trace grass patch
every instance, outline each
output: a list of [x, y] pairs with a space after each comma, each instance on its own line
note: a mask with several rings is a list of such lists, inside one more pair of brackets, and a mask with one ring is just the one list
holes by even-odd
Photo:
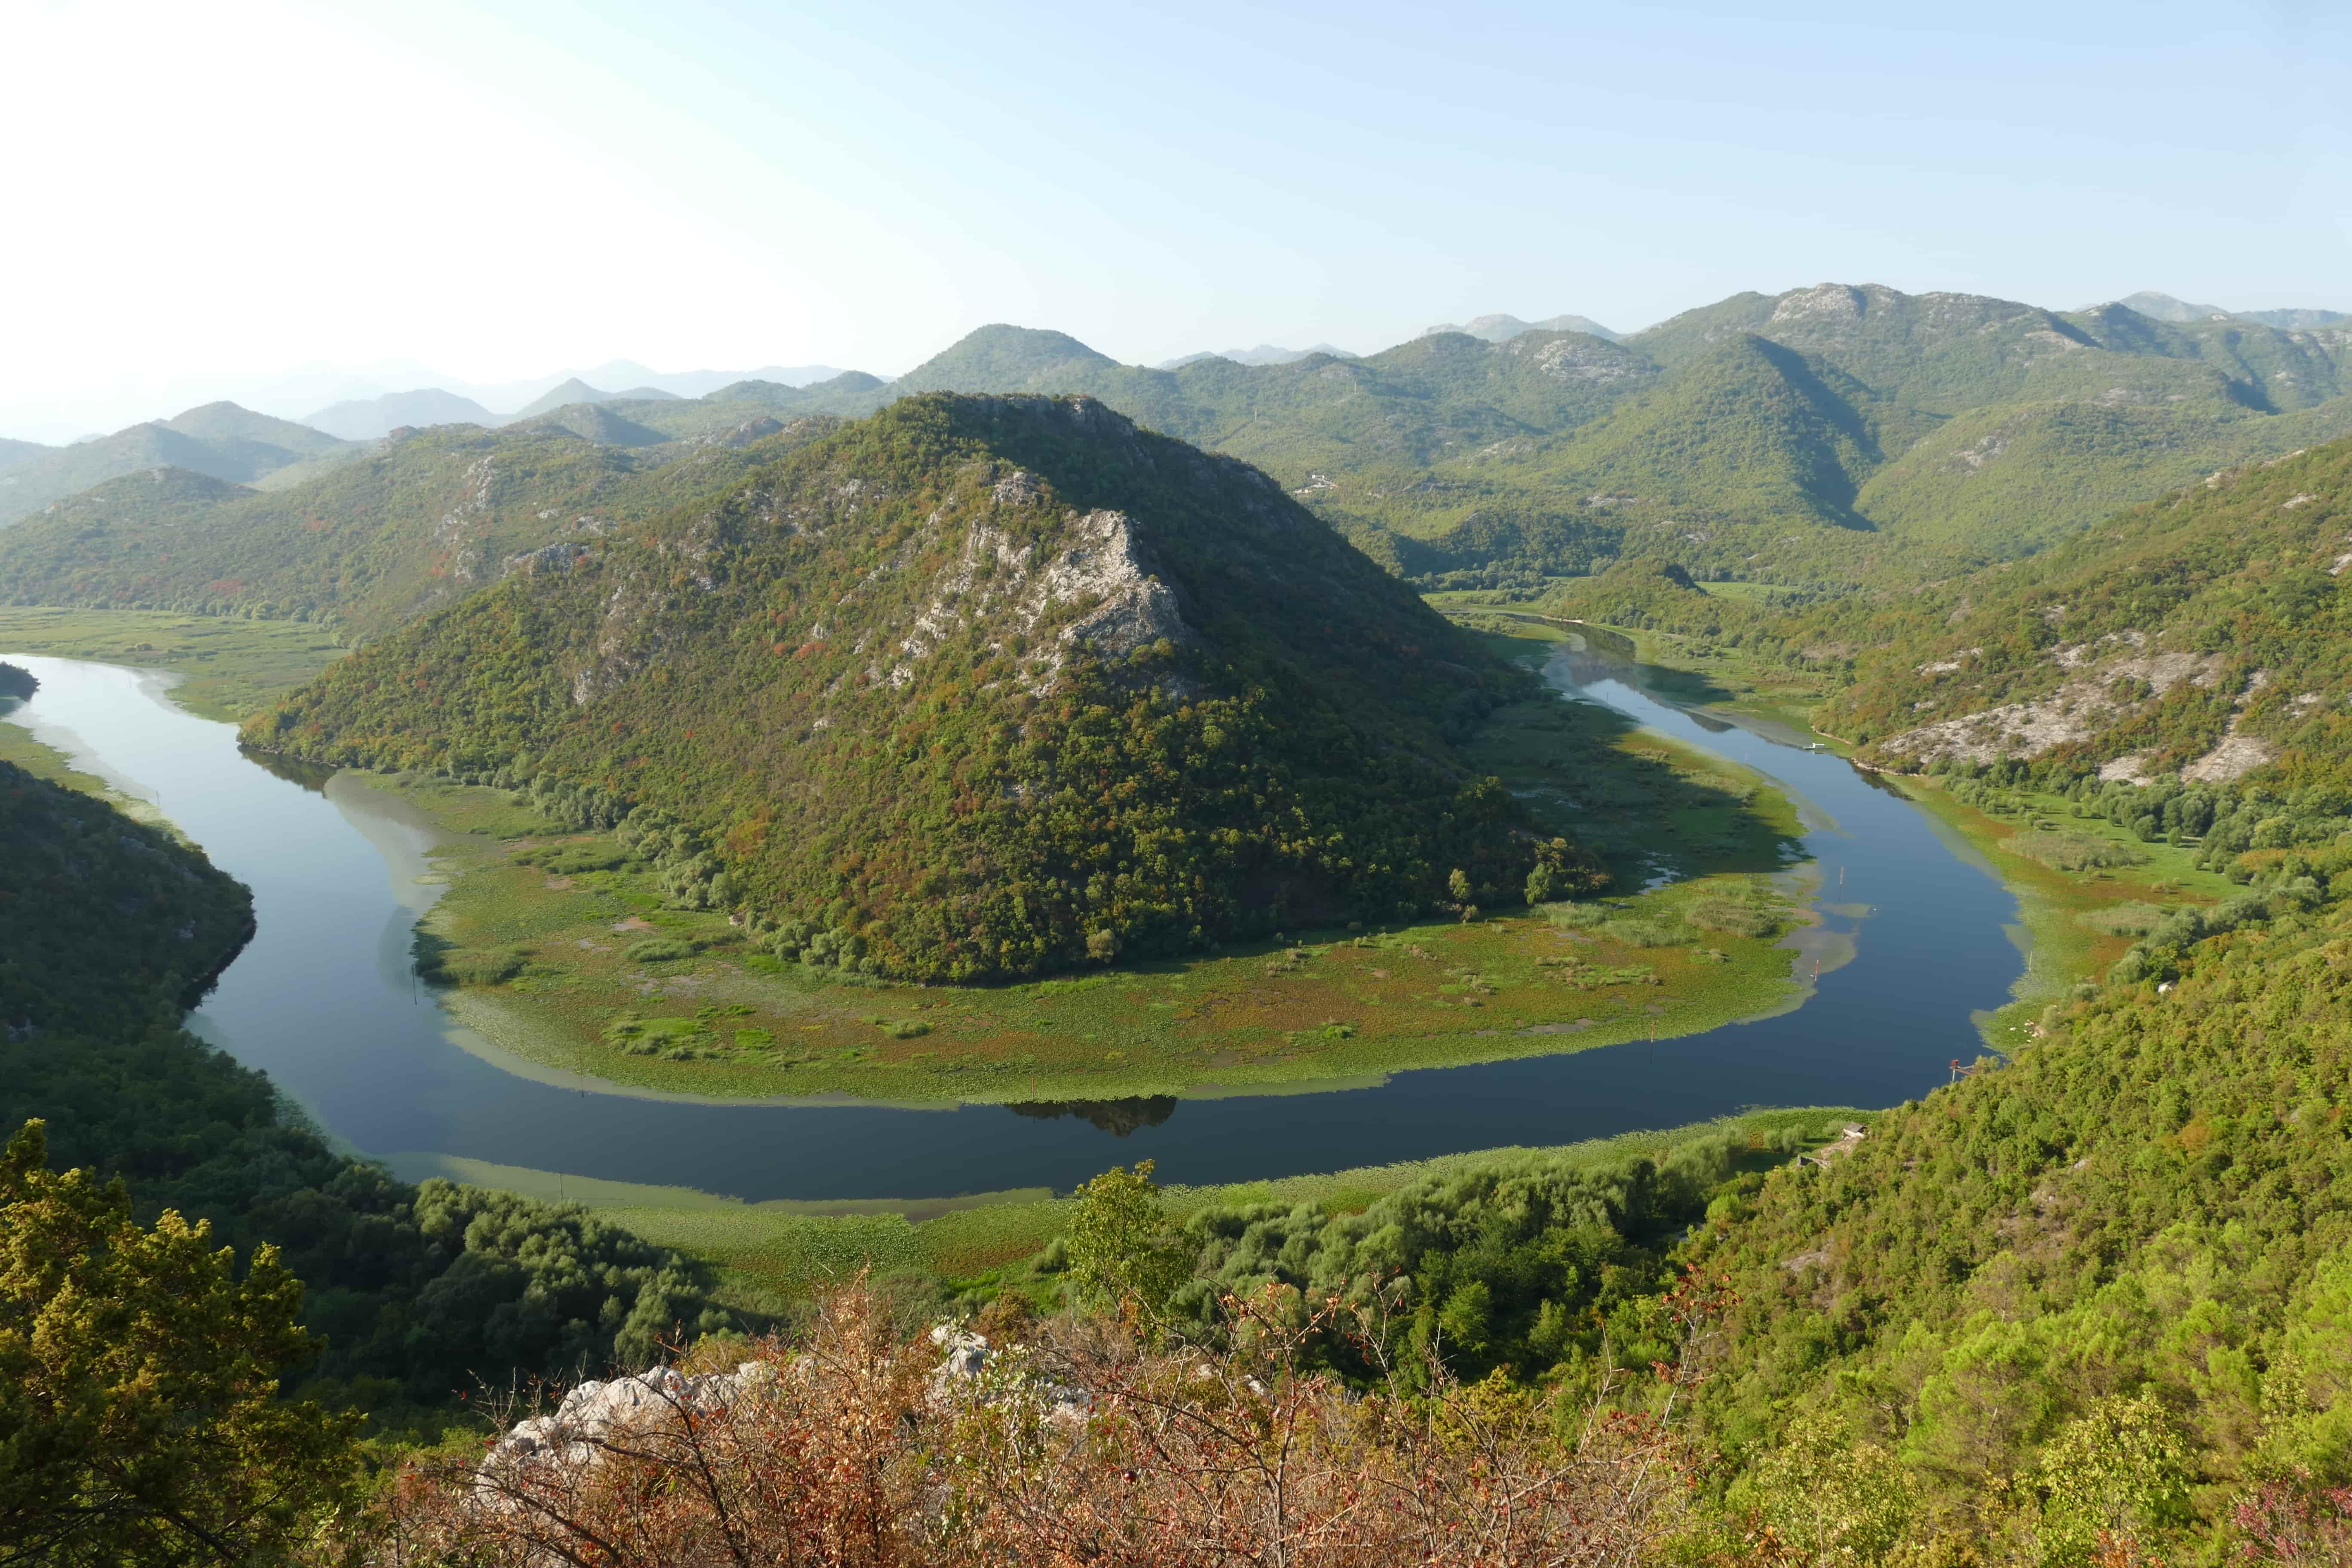
[[2142, 901], [2132, 901], [2084, 913], [2076, 917], [2086, 925], [2112, 935], [2136, 937], [2147, 934], [2161, 919], [2166, 910], [2155, 904]]
[[2142, 865], [2148, 859], [2146, 854], [2131, 845], [2096, 835], [2038, 830], [2013, 835], [2003, 847], [2011, 853], [2027, 857], [2061, 872], [2078, 872]]

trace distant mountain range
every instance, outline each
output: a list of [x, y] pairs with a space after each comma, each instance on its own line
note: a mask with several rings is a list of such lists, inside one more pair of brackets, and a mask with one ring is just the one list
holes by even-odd
[[375, 440], [403, 426], [425, 427], [438, 424], [468, 423], [488, 427], [544, 414], [572, 405], [625, 400], [658, 401], [696, 399], [732, 384], [753, 378], [792, 387], [844, 374], [828, 367], [771, 367], [749, 374], [698, 371], [663, 376], [632, 362], [615, 361], [589, 373], [607, 385], [621, 383], [627, 390], [604, 392], [587, 376], [569, 376], [504, 415], [478, 400], [436, 386], [340, 402], [304, 417], [301, 423], [345, 440]]
[[2285, 309], [2252, 311], [2228, 311], [2219, 307], [2190, 302], [2157, 291], [2139, 291], [2116, 302], [2159, 321], [2181, 323], [2216, 319], [2239, 320], [2288, 331], [2331, 327], [2352, 323], [2352, 313], [2316, 309]]
[[1161, 363], [1157, 369], [1172, 370], [1207, 359], [1217, 358], [1249, 366], [1292, 363], [1318, 353], [1337, 359], [1352, 360], [1361, 356], [1328, 343], [1319, 343], [1301, 351], [1263, 343], [1255, 348], [1196, 353]]
[[1590, 319], [1577, 315], [1561, 315], [1531, 323], [1507, 314], [1483, 315], [1462, 324], [1442, 324], [1426, 328], [1421, 335], [1425, 336], [1459, 332], [1496, 343], [1529, 331], [1570, 331], [1598, 337], [1610, 342], [1622, 342], [1624, 336]]
[[150, 422], [65, 447], [42, 447], [31, 443], [8, 443], [10, 460], [0, 466], [0, 528], [62, 499], [114, 478], [144, 469], [175, 468], [215, 479], [251, 483], [301, 465], [327, 461], [351, 448], [349, 444], [307, 426], [257, 414], [230, 403], [215, 403], [186, 411], [170, 420]]
[[[911, 392], [1086, 394], [1154, 430], [1255, 464], [1389, 570], [1428, 585], [1583, 573], [1633, 555], [1670, 560], [1696, 576], [1846, 584], [1900, 559], [1916, 574], [1956, 571], [2041, 550], [2100, 518], [2233, 464], [2275, 456], [2352, 432], [2352, 324], [2280, 327], [2154, 300], [2175, 321], [2119, 303], [2069, 313], [1979, 295], [1906, 293], [1876, 285], [1825, 284], [1774, 295], [1739, 294], [1622, 338], [1487, 317], [1359, 359], [1320, 356], [1253, 365], [1211, 354], [1162, 369], [1123, 363], [1064, 332], [998, 323], [978, 329], [893, 383], [852, 371], [810, 384], [743, 377], [690, 399], [648, 384], [616, 392], [578, 376], [541, 394], [498, 433], [521, 441], [577, 440], [652, 468], [735, 447], [813, 416], [859, 418]], [[222, 405], [75, 447], [0, 455], [0, 524], [116, 477], [172, 467], [217, 481], [313, 494], [319, 509], [376, 506], [319, 478], [367, 447]], [[100, 511], [120, 522], [122, 556], [104, 564], [115, 531], [83, 507], [0, 549], [0, 596], [39, 602], [121, 602], [121, 573], [153, 573], [135, 550], [171, 485], [110, 488]], [[194, 603], [216, 582], [264, 582], [184, 535], [158, 602]], [[362, 410], [387, 430], [465, 405], [419, 392]]]
[[344, 440], [375, 440], [402, 426], [426, 427], [436, 425], [467, 423], [487, 426], [499, 423], [498, 416], [480, 404], [436, 387], [427, 387], [362, 400], [346, 400], [307, 416], [301, 423]]

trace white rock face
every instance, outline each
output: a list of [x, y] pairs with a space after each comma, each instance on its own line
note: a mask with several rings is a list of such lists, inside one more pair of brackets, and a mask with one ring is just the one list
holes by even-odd
[[[784, 1372], [769, 1361], [742, 1361], [731, 1371], [688, 1376], [661, 1366], [635, 1375], [581, 1384], [567, 1394], [552, 1413], [520, 1421], [494, 1444], [475, 1475], [476, 1497], [491, 1508], [517, 1507], [530, 1489], [593, 1468], [615, 1447], [637, 1437], [657, 1444], [657, 1435], [684, 1418], [723, 1416], [777, 1386]], [[1059, 1423], [1083, 1421], [1091, 1403], [1085, 1393], [1036, 1374], [1023, 1352], [996, 1352], [985, 1337], [954, 1323], [942, 1323], [930, 1330], [929, 1342], [942, 1352], [928, 1384], [930, 1403], [942, 1407], [975, 1399], [991, 1404], [1015, 1401], [1034, 1405], [1045, 1419]], [[814, 1360], [803, 1355], [788, 1369], [797, 1380], [814, 1375]]]
[[945, 1405], [976, 1397], [988, 1404], [1013, 1401], [1034, 1404], [1046, 1419], [1059, 1424], [1083, 1420], [1092, 1403], [1083, 1392], [1036, 1375], [1018, 1348], [1009, 1352], [994, 1352], [985, 1337], [955, 1324], [943, 1322], [930, 1330], [930, 1342], [944, 1352], [943, 1359], [932, 1375], [929, 1390], [933, 1404]]
[[[2135, 704], [2116, 701], [2109, 689], [2118, 679], [2144, 681], [2154, 698], [2184, 682], [2210, 687], [2219, 677], [2223, 657], [2174, 651], [2145, 652], [2146, 635], [2136, 631], [2053, 649], [2052, 661], [2075, 676], [2046, 697], [2004, 705], [1922, 726], [1887, 739], [1886, 748], [1930, 762], [1944, 757], [1983, 763], [2007, 756], [2032, 758], [2061, 745], [2089, 741], [2129, 711]], [[1920, 675], [1943, 675], [1964, 668], [1961, 659], [1920, 665]]]
[[[1072, 541], [1041, 559], [1033, 546], [1014, 544], [1012, 534], [982, 521], [970, 526], [958, 559], [940, 573], [887, 673], [876, 671], [897, 688], [912, 682], [915, 665], [940, 647], [954, 629], [987, 618], [1007, 620], [1025, 636], [1055, 606], [1092, 600], [1093, 606], [1061, 630], [1055, 647], [1033, 651], [1023, 659], [1023, 684], [1039, 694], [1050, 689], [1073, 647], [1082, 645], [1115, 658], [1163, 638], [1181, 645], [1195, 640], [1174, 591], [1156, 574], [1127, 513], [1099, 510], [1068, 519]], [[1018, 470], [993, 486], [994, 501], [1006, 507], [1032, 504], [1045, 494], [1040, 480]]]
[[747, 1392], [774, 1383], [777, 1373], [769, 1363], [746, 1360], [732, 1371], [688, 1377], [668, 1367], [657, 1367], [630, 1377], [584, 1383], [569, 1391], [553, 1414], [522, 1420], [493, 1446], [476, 1476], [478, 1492], [508, 1490], [527, 1471], [545, 1465], [577, 1470], [598, 1463], [609, 1444], [676, 1415], [714, 1414], [732, 1407]]
[[2226, 736], [2211, 752], [2181, 768], [2182, 779], [2191, 783], [2220, 783], [2231, 781], [2273, 759], [2275, 750], [2267, 742], [2251, 736], [2233, 734]]

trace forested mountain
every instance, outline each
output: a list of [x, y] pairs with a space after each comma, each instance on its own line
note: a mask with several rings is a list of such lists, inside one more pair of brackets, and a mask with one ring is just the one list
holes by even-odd
[[247, 743], [329, 763], [437, 767], [510, 783], [533, 779], [593, 821], [627, 812], [712, 899], [800, 923], [887, 973], [958, 979], [1021, 973], [1347, 918], [1390, 920], [1429, 909], [1459, 869], [1487, 900], [1517, 891], [1539, 855], [1520, 808], [1495, 781], [1470, 774], [1452, 747], [1528, 678], [1497, 663], [1251, 468], [1151, 435], [1090, 399], [911, 396], [645, 524], [564, 542], [523, 572], [362, 650], [247, 726]]
[[[1423, 563], [1422, 575], [1488, 567], [1560, 573], [1616, 554], [1665, 554], [1710, 575], [1832, 582], [1913, 554], [1939, 570], [2021, 553], [2220, 466], [2273, 455], [2352, 431], [2351, 331], [2284, 331], [2241, 320], [2164, 324], [2116, 305], [2063, 314], [2011, 301], [1827, 284], [1776, 297], [1741, 295], [1619, 341], [1485, 321], [1500, 341], [1442, 332], [1345, 364], [1320, 358], [1252, 368], [1210, 359], [1160, 372], [1118, 364], [1063, 334], [987, 327], [904, 378], [900, 387], [1083, 391], [1157, 428], [1260, 464], [1381, 560]], [[1475, 558], [1480, 538], [1503, 538], [1508, 553]]]
[[785, 426], [754, 413], [751, 424], [693, 445], [631, 451], [659, 436], [636, 430], [629, 442], [584, 440], [556, 422], [580, 416], [608, 438], [616, 435], [608, 410], [591, 405], [496, 432], [459, 424], [393, 438], [314, 480], [279, 491], [261, 493], [175, 467], [130, 475], [60, 502], [0, 537], [0, 599], [48, 605], [179, 609], [323, 621], [364, 638], [532, 563], [534, 551], [570, 549], [624, 521], [653, 515], [824, 429], [822, 420]]
[[2110, 776], [2140, 777], [2179, 772], [2191, 781], [2225, 781], [2267, 762], [2294, 782], [2352, 781], [2352, 664], [2344, 654], [2352, 632], [2344, 574], [2352, 554], [2352, 439], [2263, 465], [2219, 473], [2172, 496], [2123, 512], [2049, 552], [1869, 606], [1843, 606], [1824, 616], [1863, 647], [1855, 682], [1823, 711], [1822, 727], [1868, 742], [1876, 756], [1907, 764], [2019, 757], [2105, 765]]
[[248, 482], [304, 461], [331, 457], [349, 445], [309, 426], [255, 414], [230, 403], [217, 403], [189, 410], [171, 419], [135, 426], [110, 436], [26, 458], [0, 473], [0, 529], [54, 501], [119, 476], [169, 466], [221, 479]]

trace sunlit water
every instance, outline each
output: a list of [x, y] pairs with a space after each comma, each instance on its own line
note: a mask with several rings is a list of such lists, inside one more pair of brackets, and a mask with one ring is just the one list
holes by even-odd
[[[1623, 670], [1594, 657], [1556, 659], [1550, 676], [1658, 731], [1769, 773], [1807, 806], [1824, 918], [1814, 948], [1853, 951], [1800, 1009], [1693, 1036], [1490, 1065], [1401, 1072], [1380, 1087], [1166, 1101], [1145, 1113], [1048, 1117], [978, 1105], [933, 1110], [722, 1101], [647, 1096], [531, 1068], [517, 1072], [453, 1023], [410, 971], [409, 930], [435, 891], [415, 882], [435, 831], [404, 805], [341, 779], [320, 786], [282, 777], [238, 752], [232, 726], [191, 717], [164, 697], [168, 677], [0, 650], [42, 680], [37, 696], [7, 716], [165, 813], [256, 896], [258, 933], [190, 1023], [196, 1032], [270, 1077], [334, 1135], [368, 1155], [431, 1152], [615, 1181], [687, 1186], [752, 1199], [941, 1195], [1042, 1185], [1066, 1188], [1112, 1163], [1152, 1157], [1164, 1181], [1207, 1183], [1276, 1177], [1507, 1144], [1549, 1144], [1694, 1121], [1756, 1105], [1887, 1105], [1917, 1096], [1980, 1048], [1971, 1015], [2002, 1004], [2023, 963], [2007, 931], [2017, 907], [1991, 873], [1906, 800], [1838, 758], [1689, 717], [1616, 679]], [[1579, 998], [1563, 993], [1562, 1019], [1578, 1016]]]

